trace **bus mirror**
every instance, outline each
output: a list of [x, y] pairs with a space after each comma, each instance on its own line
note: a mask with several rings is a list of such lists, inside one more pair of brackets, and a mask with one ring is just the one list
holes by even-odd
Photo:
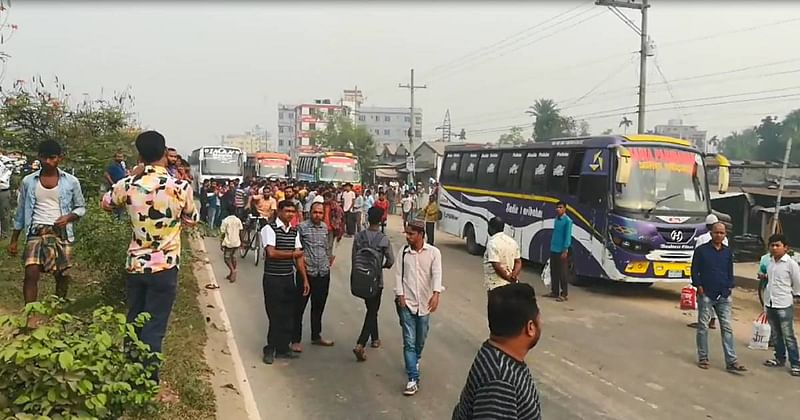
[[730, 163], [727, 158], [720, 154], [716, 154], [716, 158], [719, 165], [718, 170], [718, 193], [723, 194], [727, 192], [729, 187], [730, 173]]
[[621, 184], [627, 184], [630, 177], [631, 169], [631, 153], [625, 148], [620, 145], [617, 149], [617, 162], [616, 183]]

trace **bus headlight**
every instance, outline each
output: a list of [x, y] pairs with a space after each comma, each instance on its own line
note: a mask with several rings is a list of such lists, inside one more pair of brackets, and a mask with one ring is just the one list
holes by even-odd
[[639, 254], [647, 254], [650, 250], [650, 246], [641, 242], [635, 241], [612, 235], [612, 240], [614, 244], [628, 251]]

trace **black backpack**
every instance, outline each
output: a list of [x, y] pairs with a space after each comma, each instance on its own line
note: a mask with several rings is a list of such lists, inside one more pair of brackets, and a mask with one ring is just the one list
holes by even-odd
[[[371, 298], [377, 295], [384, 256], [382, 251], [374, 248], [372, 242], [368, 242], [366, 246], [359, 249], [353, 257], [351, 273], [351, 292], [354, 296], [365, 299]], [[382, 239], [384, 235], [376, 235], [378, 245]]]

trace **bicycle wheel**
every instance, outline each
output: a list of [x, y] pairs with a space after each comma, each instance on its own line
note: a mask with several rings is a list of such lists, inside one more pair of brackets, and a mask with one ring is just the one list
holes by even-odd
[[256, 234], [253, 242], [254, 242], [255, 247], [253, 253], [254, 251], [254, 262], [257, 267], [259, 264], [260, 259], [261, 255], [264, 251], [261, 248], [261, 242], [260, 235]]
[[245, 258], [250, 248], [251, 230], [247, 229], [243, 233], [241, 241], [241, 245], [239, 249], [239, 253], [241, 258]]

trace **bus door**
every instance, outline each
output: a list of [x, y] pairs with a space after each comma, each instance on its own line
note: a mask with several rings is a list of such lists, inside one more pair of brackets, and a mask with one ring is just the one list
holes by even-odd
[[583, 215], [588, 221], [589, 229], [582, 232], [581, 240], [589, 251], [585, 256], [586, 261], [581, 261], [581, 267], [589, 271], [581, 274], [600, 277], [601, 273], [596, 258], [601, 258], [607, 236], [606, 232], [609, 198], [609, 153], [607, 149], [588, 149], [583, 157], [577, 186], [578, 194], [578, 201], [580, 208], [584, 210]]

